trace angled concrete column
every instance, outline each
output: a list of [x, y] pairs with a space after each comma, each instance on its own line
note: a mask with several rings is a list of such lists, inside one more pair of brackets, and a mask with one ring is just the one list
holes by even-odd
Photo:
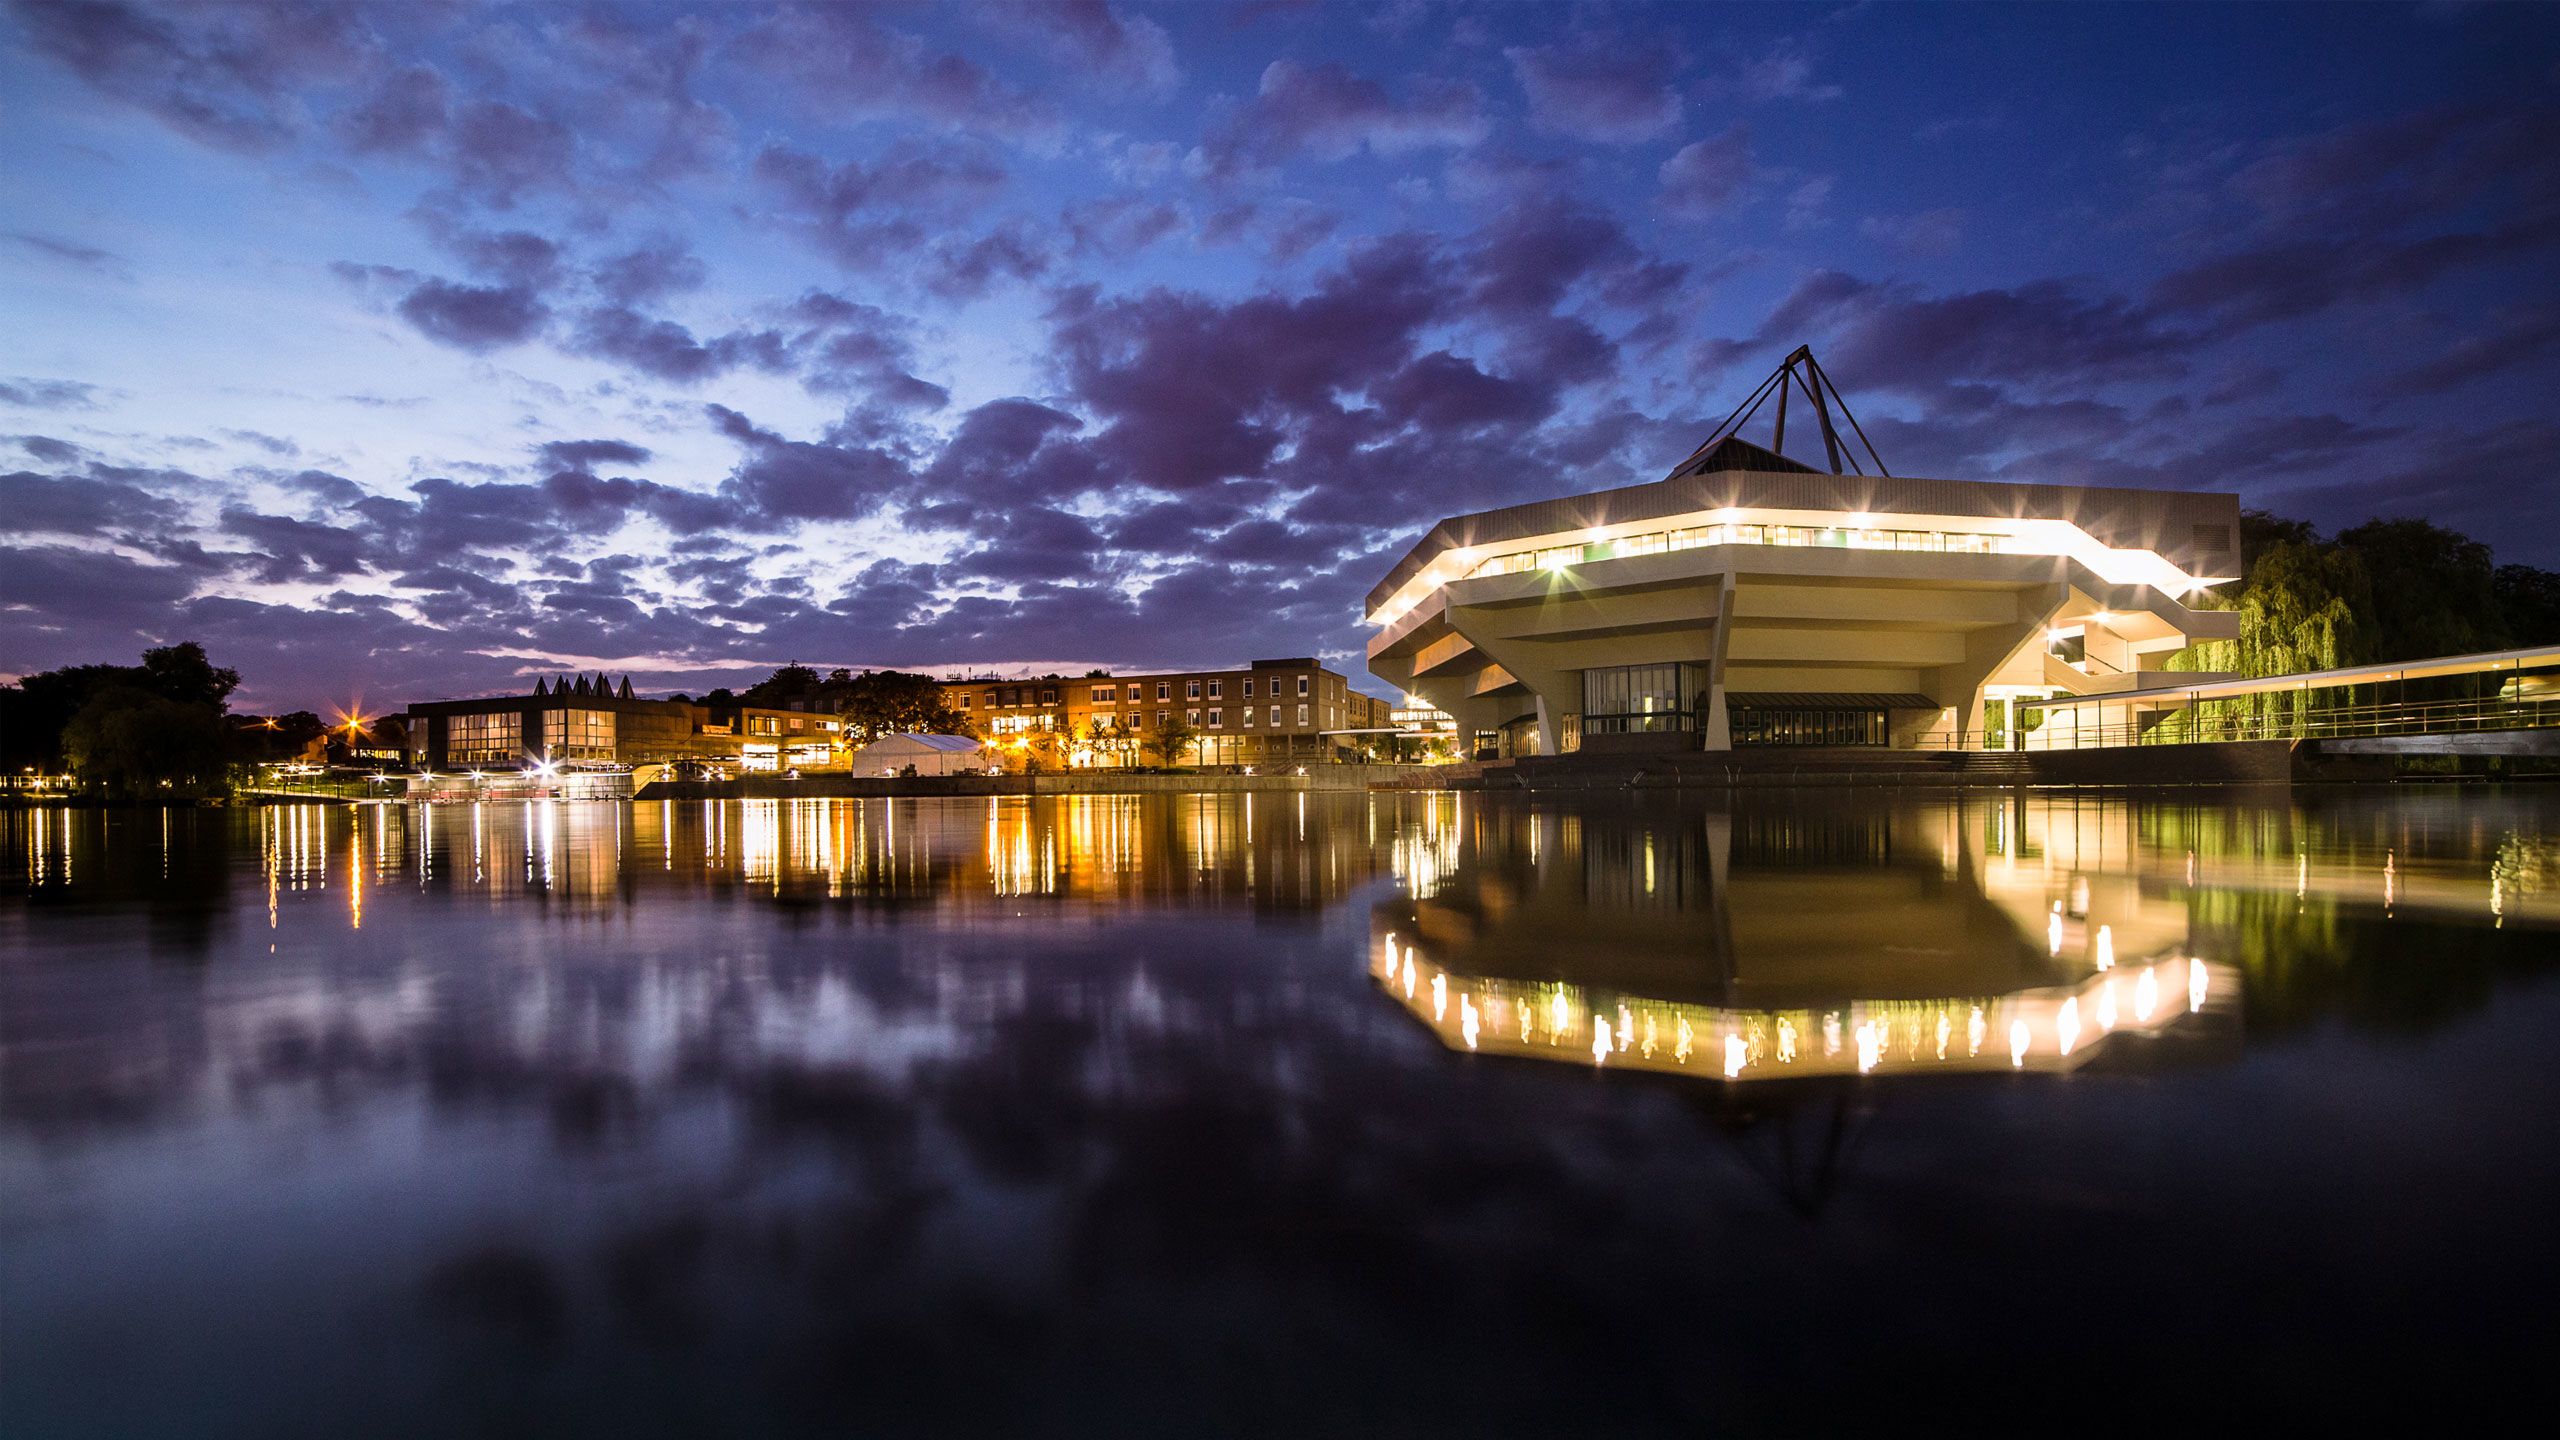
[[1983, 686], [2030, 644], [2040, 644], [2049, 618], [2060, 610], [2069, 596], [2069, 586], [2057, 584], [2033, 587], [2016, 593], [2016, 615], [2011, 621], [1969, 632], [1965, 638], [1965, 657], [1961, 662], [1938, 667], [1935, 683], [1930, 688], [1930, 697], [1949, 707], [1955, 714], [1959, 735], [1980, 733], [1985, 705]]
[[1732, 750], [1731, 726], [1726, 691], [1726, 667], [1735, 608], [1736, 577], [1729, 571], [1723, 578], [1719, 593], [1711, 640], [1706, 708], [1701, 724], [1703, 749], [1713, 751]]

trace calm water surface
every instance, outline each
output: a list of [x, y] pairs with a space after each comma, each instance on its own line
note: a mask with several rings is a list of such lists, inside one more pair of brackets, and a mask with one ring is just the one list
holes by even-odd
[[2032, 792], [1961, 799], [1641, 796], [1598, 805], [1426, 795], [331, 808], [0, 815], [0, 1435], [1828, 1433], [1871, 1423], [2029, 1431], [2319, 1421], [2539, 1383], [2559, 1276], [2560, 794], [2316, 794], [2267, 805]]

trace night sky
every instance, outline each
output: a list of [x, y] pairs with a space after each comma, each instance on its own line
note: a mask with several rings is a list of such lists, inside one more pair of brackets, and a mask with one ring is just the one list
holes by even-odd
[[1359, 599], [1423, 527], [1444, 514], [1659, 477], [1796, 343], [1811, 342], [1897, 474], [2223, 489], [2325, 526], [2420, 514], [2489, 540], [2501, 561], [2560, 564], [2560, 6], [1680, 7], [1022, 4], [949, 7], [128, 6], [12, 3], [0, 21], [0, 673], [23, 673], [192, 637], [248, 676], [239, 704], [279, 709], [524, 690], [535, 673], [604, 668], [657, 692], [752, 678], [781, 663], [1059, 669], [1217, 664], [1312, 651], [1361, 676]]

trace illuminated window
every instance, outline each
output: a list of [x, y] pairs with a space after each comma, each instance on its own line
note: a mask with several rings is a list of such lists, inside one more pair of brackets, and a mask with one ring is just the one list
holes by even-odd
[[447, 764], [466, 764], [515, 761], [523, 758], [523, 717], [516, 712], [455, 715], [447, 723]]
[[1307, 704], [1301, 703], [1296, 708], [1296, 724], [1302, 728], [1309, 723], [1309, 714], [1310, 708]]
[[1253, 707], [1247, 706], [1241, 709], [1241, 724], [1247, 728], [1252, 728], [1255, 723], [1255, 711]]
[[1198, 710], [1194, 709], [1186, 711], [1186, 724], [1193, 728], [1197, 728], [1200, 722], [1201, 716]]
[[[1161, 730], [1167, 727], [1170, 719], [1170, 711], [1158, 710], [1156, 714], [1156, 725]], [[1160, 691], [1165, 687], [1159, 686]]]
[[543, 713], [543, 754], [554, 760], [610, 760], [614, 758], [616, 727], [616, 716], [611, 712], [586, 710], [550, 710]]
[[1278, 727], [1282, 723], [1281, 714], [1282, 716], [1281, 706], [1274, 705], [1269, 708], [1269, 724], [1274, 727]]
[[1662, 532], [1653, 532], [1644, 534], [1623, 537], [1610, 544], [1609, 549], [1613, 558], [1620, 558], [1664, 553], [1669, 547], [1667, 536]]

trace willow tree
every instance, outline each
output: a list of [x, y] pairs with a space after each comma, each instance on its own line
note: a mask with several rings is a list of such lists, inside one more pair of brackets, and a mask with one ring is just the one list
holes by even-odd
[[[2260, 679], [2365, 663], [2371, 656], [2372, 587], [2362, 560], [2354, 551], [2308, 539], [2280, 540], [2252, 559], [2238, 600], [2239, 624], [2235, 640], [2205, 642], [2188, 648], [2171, 662], [2174, 669], [2231, 673], [2239, 678]], [[2295, 730], [2311, 714], [2348, 703], [2346, 691], [2303, 692], [2274, 691], [2212, 703], [2185, 728], [2245, 735], [2273, 735]]]

